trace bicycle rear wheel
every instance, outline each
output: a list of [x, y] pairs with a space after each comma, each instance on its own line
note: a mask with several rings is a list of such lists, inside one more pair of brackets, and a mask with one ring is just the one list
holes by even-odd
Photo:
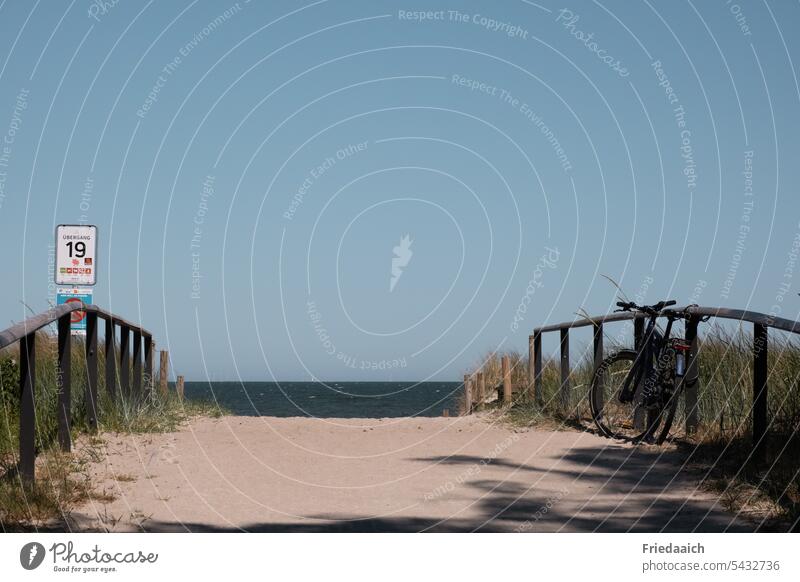
[[[636, 441], [653, 434], [655, 428], [653, 421], [657, 415], [648, 415], [644, 409], [636, 404], [638, 398], [634, 398], [632, 402], [624, 403], [617, 398], [629, 378], [635, 383], [637, 372], [637, 353], [631, 350], [622, 350], [605, 359], [595, 371], [590, 392], [590, 408], [594, 422], [601, 433], [610, 438]], [[639, 386], [632, 386], [635, 391]], [[649, 423], [648, 416], [652, 419]]]

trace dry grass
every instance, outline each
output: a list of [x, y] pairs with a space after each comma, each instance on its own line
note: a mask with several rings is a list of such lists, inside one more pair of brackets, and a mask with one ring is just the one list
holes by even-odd
[[40, 527], [55, 519], [67, 520], [70, 508], [90, 500], [114, 500], [107, 493], [95, 490], [91, 482], [88, 467], [90, 461], [88, 457], [61, 453], [53, 448], [38, 457], [36, 462], [37, 480], [33, 487], [23, 487], [8, 456], [0, 464], [0, 471], [4, 472], [0, 480], [0, 529], [7, 531]]

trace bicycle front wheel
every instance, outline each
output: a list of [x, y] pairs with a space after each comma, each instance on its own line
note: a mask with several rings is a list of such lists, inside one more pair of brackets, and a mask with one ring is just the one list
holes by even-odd
[[[648, 422], [648, 416], [652, 419], [653, 415], [648, 415], [646, 411], [636, 404], [637, 398], [630, 402], [620, 402], [619, 394], [630, 377], [632, 382], [636, 382], [637, 366], [637, 353], [631, 350], [622, 350], [605, 359], [595, 371], [592, 382], [590, 394], [590, 408], [594, 422], [601, 433], [610, 438], [638, 441], [654, 431], [653, 421]], [[630, 389], [635, 391], [638, 386], [631, 386]]]

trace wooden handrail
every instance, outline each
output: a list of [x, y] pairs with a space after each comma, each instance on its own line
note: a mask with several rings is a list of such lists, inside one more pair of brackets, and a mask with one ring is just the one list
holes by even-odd
[[84, 311], [88, 313], [94, 313], [103, 320], [112, 321], [116, 325], [140, 332], [143, 337], [152, 339], [152, 334], [147, 330], [120, 317], [104, 310], [98, 306], [81, 302], [69, 302], [49, 309], [45, 312], [30, 317], [0, 332], [0, 350], [22, 339], [27, 335], [58, 321], [62, 316], [77, 311]]
[[[143, 328], [96, 306], [79, 302], [73, 302], [54, 307], [43, 313], [35, 315], [0, 332], [0, 350], [19, 342], [20, 394], [19, 449], [18, 474], [25, 485], [33, 485], [35, 478], [35, 452], [36, 332], [50, 324], [57, 323], [58, 355], [56, 366], [56, 388], [58, 392], [58, 440], [62, 450], [69, 451], [71, 447], [71, 320], [72, 312], [83, 311], [86, 315], [85, 363], [87, 380], [85, 398], [87, 422], [91, 430], [96, 430], [98, 423], [98, 318], [105, 319], [106, 388], [113, 402], [119, 395], [117, 388], [118, 375], [122, 381], [123, 397], [140, 398], [143, 386], [147, 391], [152, 390], [153, 354], [155, 347], [151, 333]], [[133, 334], [133, 395], [130, 390], [130, 352], [129, 337]], [[116, 363], [115, 326], [120, 326], [120, 363]], [[142, 366], [142, 347], [144, 352], [144, 366]]]
[[[735, 309], [704, 307], [693, 305], [680, 308], [670, 308], [665, 312], [678, 312], [682, 311], [698, 317], [714, 317], [754, 323], [792, 333], [800, 333], [800, 322], [752, 311]], [[533, 334], [557, 331], [563, 329], [569, 329], [636, 319], [646, 319], [649, 315], [638, 312], [621, 312], [587, 318], [581, 318], [573, 321], [539, 327], [533, 330]]]

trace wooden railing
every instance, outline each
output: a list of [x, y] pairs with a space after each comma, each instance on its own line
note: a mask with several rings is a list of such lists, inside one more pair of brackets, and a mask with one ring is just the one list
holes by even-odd
[[[37, 331], [53, 323], [57, 323], [57, 340], [58, 348], [56, 378], [58, 394], [58, 440], [62, 450], [71, 451], [71, 318], [73, 312], [84, 311], [86, 319], [85, 358], [87, 379], [85, 400], [87, 420], [90, 430], [97, 430], [98, 378], [98, 318], [105, 321], [104, 351], [105, 361], [105, 383], [112, 402], [121, 396], [126, 399], [137, 399], [153, 386], [153, 355], [155, 347], [150, 332], [96, 306], [75, 302], [54, 307], [46, 312], [29, 318], [5, 330], [0, 333], [0, 350], [19, 342], [20, 392], [19, 446], [18, 474], [24, 483], [33, 484], [35, 477], [35, 403], [36, 361], [35, 336]], [[119, 327], [119, 362], [117, 362], [115, 344], [115, 327]], [[162, 352], [162, 384], [166, 382], [164, 359], [166, 352]]]
[[[684, 394], [686, 415], [685, 424], [687, 433], [692, 434], [699, 425], [698, 400], [699, 378], [698, 357], [698, 325], [711, 317], [751, 323], [753, 327], [753, 384], [752, 435], [754, 447], [758, 449], [763, 443], [767, 431], [768, 375], [768, 328], [786, 332], [800, 334], [800, 322], [746, 310], [693, 306], [675, 308], [671, 311], [684, 311], [690, 315], [685, 327], [685, 339], [691, 346], [687, 362], [687, 369]], [[637, 349], [643, 340], [645, 319], [649, 316], [641, 313], [621, 312], [535, 328], [529, 338], [528, 383], [522, 391], [524, 395], [540, 404], [543, 400], [542, 377], [543, 366], [542, 355], [542, 333], [558, 332], [560, 336], [559, 349], [560, 374], [561, 378], [559, 396], [561, 406], [566, 409], [570, 402], [571, 389], [570, 382], [571, 371], [569, 349], [570, 329], [593, 326], [593, 359], [595, 367], [600, 365], [604, 357], [604, 324], [634, 320], [634, 345]], [[464, 377], [466, 410], [470, 411], [478, 398], [485, 397], [486, 392], [484, 374], [480, 371], [473, 375]], [[503, 369], [504, 401], [510, 401], [512, 388], [506, 362]]]

